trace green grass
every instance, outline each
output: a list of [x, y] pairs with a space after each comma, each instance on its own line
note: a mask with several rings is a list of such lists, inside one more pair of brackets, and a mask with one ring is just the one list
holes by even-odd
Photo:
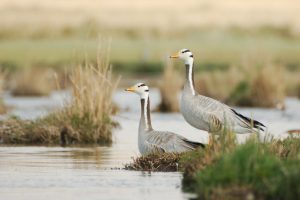
[[203, 152], [192, 152], [184, 156], [181, 161], [184, 171], [184, 178], [183, 183], [186, 190], [197, 193], [199, 199], [245, 199], [247, 196], [251, 195], [258, 199], [297, 199], [300, 195], [300, 187], [299, 183], [300, 177], [300, 173], [299, 169], [300, 163], [300, 139], [289, 139], [283, 142], [259, 143], [252, 140], [240, 146], [228, 145], [228, 143], [222, 143], [223, 147], [212, 147]]

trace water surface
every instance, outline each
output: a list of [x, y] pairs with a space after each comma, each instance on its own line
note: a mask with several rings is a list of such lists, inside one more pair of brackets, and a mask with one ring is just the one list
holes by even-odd
[[[113, 118], [119, 122], [121, 127], [115, 130], [113, 135], [114, 141], [110, 147], [66, 147], [6, 146], [0, 146], [0, 199], [48, 200], [53, 199], [148, 199], [187, 199], [190, 194], [184, 194], [181, 190], [182, 173], [155, 173], [128, 171], [122, 169], [125, 163], [131, 162], [133, 157], [138, 156], [137, 137], [137, 132], [139, 116], [139, 100], [137, 95], [125, 93], [119, 90], [113, 97], [122, 111]], [[274, 109], [236, 108], [241, 113], [255, 118], [266, 124], [274, 135], [279, 137], [284, 136], [283, 132], [289, 129], [300, 129], [300, 100], [289, 98], [286, 102], [286, 111], [281, 111]], [[15, 108], [10, 113], [30, 120], [45, 115], [50, 111], [63, 105], [63, 97], [69, 96], [69, 92], [55, 92], [50, 97], [38, 98], [15, 98], [6, 93], [4, 101]], [[160, 130], [167, 130], [175, 132], [195, 141], [207, 142], [208, 134], [195, 129], [187, 124], [179, 113], [170, 114], [152, 113], [153, 128]], [[151, 89], [151, 101], [153, 109], [159, 102], [159, 94], [157, 90]]]

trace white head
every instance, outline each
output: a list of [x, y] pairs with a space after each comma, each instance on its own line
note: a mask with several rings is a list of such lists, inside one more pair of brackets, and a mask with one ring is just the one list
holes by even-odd
[[187, 49], [183, 49], [181, 50], [175, 54], [169, 57], [172, 58], [178, 58], [184, 61], [186, 65], [187, 64], [191, 64], [193, 61], [193, 55], [191, 51]]
[[126, 91], [133, 92], [139, 95], [141, 99], [147, 99], [149, 95], [149, 90], [148, 86], [143, 83], [138, 83], [133, 86], [126, 89], [124, 90]]

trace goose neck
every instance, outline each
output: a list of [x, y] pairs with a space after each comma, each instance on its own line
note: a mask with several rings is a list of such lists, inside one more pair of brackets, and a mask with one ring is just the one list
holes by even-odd
[[194, 84], [194, 79], [193, 64], [193, 59], [191, 59], [185, 63], [186, 69], [186, 85], [192, 93], [194, 95], [195, 95]]
[[150, 103], [149, 96], [145, 98], [141, 98], [141, 116], [140, 123], [141, 127], [145, 130], [152, 130], [151, 120], [150, 113]]

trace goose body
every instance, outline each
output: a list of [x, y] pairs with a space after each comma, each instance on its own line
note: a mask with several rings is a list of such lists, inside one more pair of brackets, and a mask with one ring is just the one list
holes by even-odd
[[207, 131], [214, 134], [221, 134], [225, 129], [230, 130], [238, 134], [255, 133], [264, 132], [266, 127], [261, 123], [257, 121], [244, 116], [236, 111], [232, 108], [212, 98], [201, 95], [194, 89], [193, 70], [193, 64], [194, 60], [193, 55], [188, 49], [183, 49], [174, 56], [171, 56], [171, 58], [180, 58], [185, 61], [186, 73], [186, 78], [184, 88], [182, 92], [180, 107], [180, 111], [187, 122], [194, 127], [201, 130]]
[[159, 153], [179, 153], [187, 151], [196, 149], [196, 148], [204, 145], [200, 143], [190, 141], [187, 139], [179, 135], [172, 132], [164, 131], [157, 131], [153, 129], [151, 124], [150, 109], [149, 90], [147, 86], [143, 83], [139, 83], [134, 86], [125, 90], [127, 91], [131, 91], [139, 94], [141, 99], [140, 98], [141, 104], [141, 115], [139, 124], [138, 135], [138, 145], [140, 153], [143, 155]]

